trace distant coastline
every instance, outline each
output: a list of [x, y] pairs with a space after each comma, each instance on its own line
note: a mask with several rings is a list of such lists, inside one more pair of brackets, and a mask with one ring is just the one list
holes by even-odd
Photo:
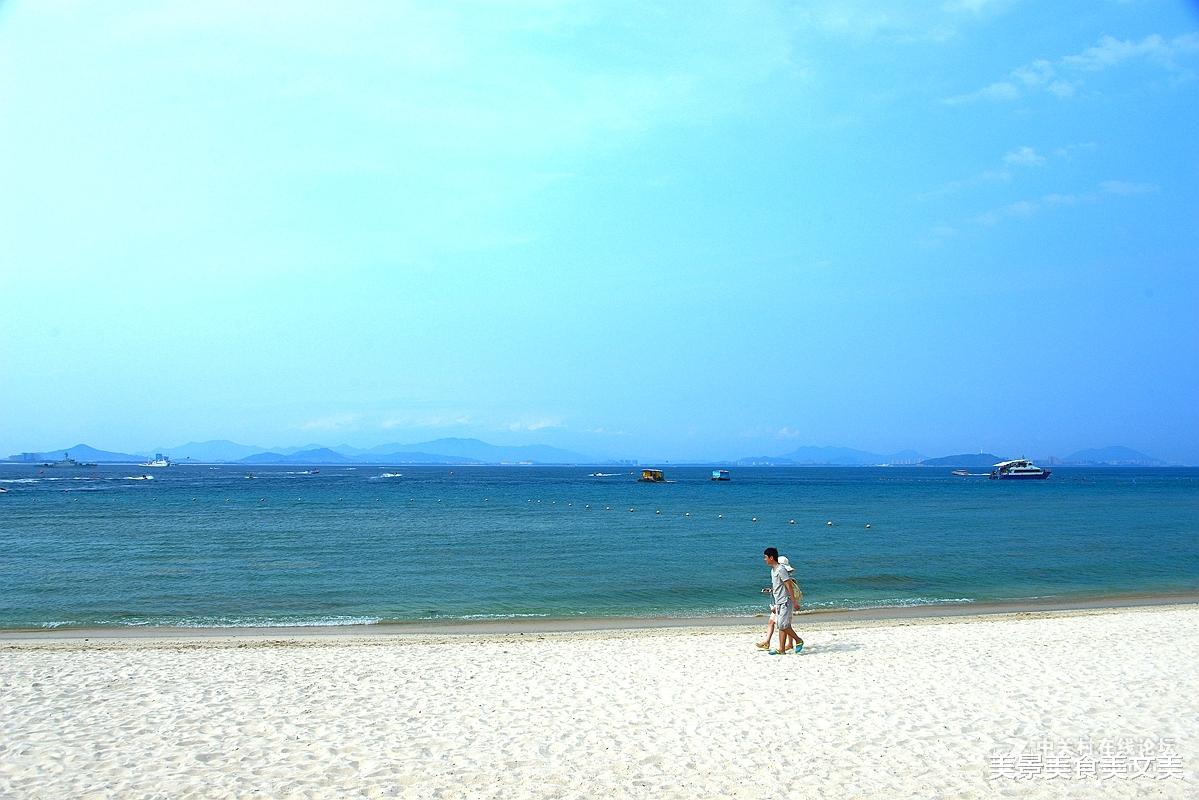
[[[599, 458], [546, 445], [497, 446], [477, 439], [450, 438], [412, 444], [386, 444], [367, 449], [339, 445], [333, 447], [311, 444], [298, 447], [260, 448], [223, 440], [181, 445], [174, 448], [157, 448], [155, 452], [169, 455], [176, 464], [263, 466], [340, 466], [375, 465], [468, 466], [594, 466], [634, 468], [647, 465], [746, 467], [866, 467], [889, 466], [935, 467], [986, 467], [1024, 454], [964, 453], [930, 458], [912, 450], [883, 454], [838, 447], [801, 447], [786, 454], [708, 460], [667, 462], [634, 458]], [[1172, 463], [1121, 445], [1075, 451], [1067, 456], [1041, 455], [1033, 459], [1047, 466], [1112, 467], [1156, 467], [1189, 466], [1183, 463]], [[152, 458], [151, 454], [105, 451], [81, 442], [72, 447], [11, 454], [0, 463], [34, 464], [52, 463], [69, 457], [98, 464], [135, 465]]]

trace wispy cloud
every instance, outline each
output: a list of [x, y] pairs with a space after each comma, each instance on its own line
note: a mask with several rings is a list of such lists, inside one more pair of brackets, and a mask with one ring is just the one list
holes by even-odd
[[447, 413], [441, 414], [435, 413], [433, 414], [391, 414], [382, 419], [379, 423], [379, 427], [384, 430], [405, 429], [431, 429], [464, 427], [472, 424], [473, 420], [469, 415], [458, 413]]
[[357, 413], [343, 413], [307, 420], [298, 425], [300, 429], [310, 431], [343, 431], [357, 429], [362, 419], [362, 415]]
[[[1025, 145], [1008, 152], [1001, 158], [1002, 166], [989, 167], [970, 177], [948, 182], [936, 188], [916, 195], [920, 199], [927, 199], [952, 194], [977, 186], [1010, 183], [1013, 178], [1013, 168], [1040, 166], [1046, 164], [1047, 158], [1043, 156], [1033, 147]], [[1064, 154], [1066, 150], [1059, 147], [1053, 155]]]
[[541, 417], [537, 418], [528, 418], [510, 422], [504, 427], [508, 430], [514, 432], [530, 432], [563, 427], [563, 422], [560, 418]]
[[1061, 97], [1074, 95], [1082, 84], [1085, 74], [1096, 73], [1129, 61], [1140, 59], [1147, 60], [1182, 77], [1189, 77], [1191, 73], [1180, 65], [1181, 60], [1199, 53], [1199, 33], [1190, 33], [1169, 39], [1157, 34], [1149, 35], [1138, 41], [1118, 39], [1110, 36], [1102, 36], [1096, 45], [1076, 54], [1066, 55], [1054, 61], [1039, 59], [1013, 69], [1003, 78], [974, 91], [949, 97], [943, 101], [951, 106], [980, 101], [1013, 101], [1038, 92], [1045, 92]]
[[1132, 59], [1145, 58], [1156, 62], [1167, 68], [1177, 68], [1176, 60], [1178, 56], [1199, 52], [1199, 33], [1191, 33], [1168, 40], [1157, 34], [1149, 35], [1138, 41], [1122, 40], [1106, 35], [1100, 38], [1098, 44], [1077, 54], [1065, 56], [1062, 61], [1070, 66], [1090, 72], [1100, 71]]
[[1003, 161], [1008, 164], [1023, 166], [1039, 166], [1044, 164], [1046, 160], [1043, 156], [1039, 155], [1033, 147], [1026, 146], [1022, 146], [1008, 153], [1003, 157]]
[[612, 429], [601, 426], [587, 429], [582, 432], [604, 436], [627, 436], [631, 435], [627, 431], [616, 429]]
[[1046, 209], [1098, 203], [1103, 201], [1104, 196], [1119, 195], [1140, 195], [1155, 192], [1160, 188], [1151, 183], [1134, 183], [1123, 181], [1110, 180], [1101, 182], [1094, 190], [1079, 193], [1057, 192], [1044, 194], [1035, 199], [1024, 199], [973, 216], [969, 221], [977, 225], [992, 227], [1007, 220], [1028, 219]]

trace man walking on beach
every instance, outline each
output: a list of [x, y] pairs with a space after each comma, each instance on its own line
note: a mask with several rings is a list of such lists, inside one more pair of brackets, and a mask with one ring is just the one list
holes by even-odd
[[787, 653], [793, 645], [796, 654], [802, 650], [803, 642], [792, 629], [792, 619], [793, 609], [798, 609], [799, 605], [796, 595], [796, 585], [789, 572], [779, 561], [779, 554], [777, 548], [769, 547], [764, 550], [764, 560], [771, 570], [771, 588], [774, 605], [773, 609], [776, 615], [779, 640], [779, 653]]

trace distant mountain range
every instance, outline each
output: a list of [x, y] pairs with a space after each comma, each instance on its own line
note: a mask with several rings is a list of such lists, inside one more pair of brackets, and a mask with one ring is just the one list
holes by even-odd
[[[498, 446], [475, 439], [447, 438], [413, 444], [386, 444], [366, 449], [342, 445], [331, 447], [313, 444], [297, 447], [262, 448], [224, 440], [197, 442], [159, 450], [177, 463], [233, 463], [249, 465], [293, 464], [332, 465], [344, 464], [429, 465], [537, 464], [544, 465], [617, 463], [546, 445]], [[727, 462], [739, 466], [835, 466], [914, 465], [933, 467], [988, 467], [1006, 458], [989, 453], [960, 454], [929, 459], [910, 449], [886, 455], [848, 448], [805, 446], [779, 456], [758, 456]], [[1116, 446], [1082, 450], [1063, 458], [1048, 456], [1032, 460], [1048, 465], [1109, 466], [1169, 466], [1166, 462], [1127, 447]], [[7, 460], [25, 463], [53, 462], [69, 456], [81, 462], [110, 463], [137, 463], [152, 457], [149, 453], [135, 454], [100, 450], [81, 443], [66, 449], [16, 454]]]
[[296, 451], [262, 452], [238, 459], [236, 463], [259, 464], [284, 463], [297, 464], [581, 464], [597, 463], [594, 459], [582, 454], [544, 445], [498, 446], [475, 439], [448, 438], [413, 444], [387, 444], [368, 449], [315, 447]]
[[[296, 448], [266, 448], [244, 445], [225, 440], [195, 442], [155, 451], [167, 454], [175, 463], [234, 463], [252, 465], [289, 464], [437, 464], [459, 465], [480, 464], [585, 464], [602, 463], [583, 454], [544, 445], [500, 446], [473, 439], [449, 438], [414, 444], [386, 444], [365, 450], [343, 446], [331, 449], [317, 444]], [[61, 460], [69, 452], [70, 456], [82, 462], [109, 463], [135, 463], [146, 460], [150, 455], [102, 451], [83, 444], [66, 449], [12, 455], [9, 460], [29, 463]]]
[[1050, 463], [1057, 463], [1071, 465], [1104, 466], [1169, 466], [1166, 462], [1143, 453], [1123, 446], [1113, 446], [1104, 448], [1080, 450], [1063, 459], [1046, 459]]

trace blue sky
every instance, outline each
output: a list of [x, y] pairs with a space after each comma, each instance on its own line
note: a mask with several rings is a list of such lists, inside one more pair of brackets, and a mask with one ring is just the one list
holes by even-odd
[[221, 437], [262, 445], [409, 442], [470, 435], [498, 443], [547, 443], [605, 456], [693, 459], [784, 453], [800, 445], [839, 445], [882, 451], [1066, 454], [1083, 447], [1123, 444], [1164, 458], [1199, 463], [1199, 276], [1199, 10], [1187, 2], [691, 3], [7, 3], [0, 5], [0, 449], [5, 453], [83, 442], [125, 451]]

